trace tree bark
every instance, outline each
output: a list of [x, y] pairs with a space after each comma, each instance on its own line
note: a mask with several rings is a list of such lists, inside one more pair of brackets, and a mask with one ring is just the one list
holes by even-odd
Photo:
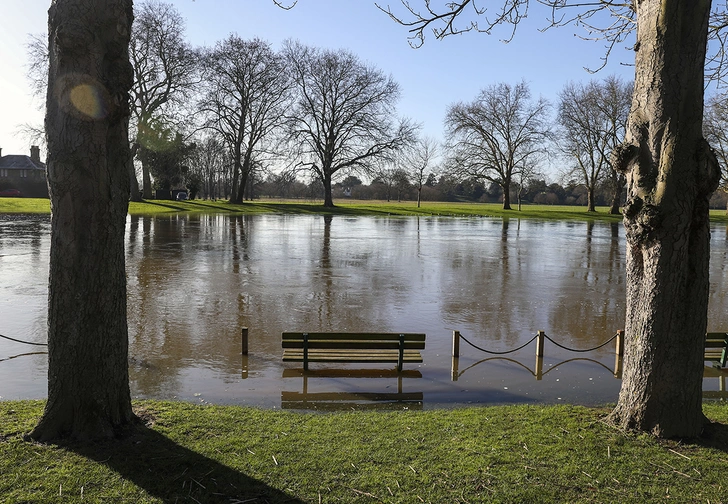
[[324, 207], [329, 208], [334, 208], [334, 205], [332, 197], [332, 178], [329, 170], [324, 170], [324, 175], [322, 181], [324, 188]]
[[152, 190], [152, 185], [149, 166], [143, 159], [142, 162], [142, 195], [143, 199], [152, 199], [153, 195]]
[[702, 411], [703, 348], [707, 322], [709, 247], [708, 199], [719, 183], [717, 160], [702, 135], [703, 77], [710, 0], [643, 0], [635, 3], [637, 15], [636, 66], [635, 86], [625, 143], [614, 152], [613, 166], [627, 173], [628, 196], [624, 211], [627, 245], [627, 290], [626, 345], [623, 381], [617, 404], [609, 419], [618, 426], [646, 431], [662, 437], [692, 437], [700, 434], [705, 420]]
[[132, 411], [128, 375], [128, 345], [124, 237], [129, 194], [130, 151], [128, 137], [129, 93], [133, 76], [128, 57], [129, 35], [133, 17], [131, 0], [54, 0], [49, 11], [49, 37], [50, 59], [46, 119], [48, 147], [48, 177], [52, 211], [48, 319], [48, 400], [42, 417], [29, 437], [45, 441], [67, 436], [78, 439], [108, 438], [136, 419]]
[[617, 195], [613, 195], [612, 200], [610, 205], [609, 214], [612, 215], [619, 215], [620, 213], [619, 196]]
[[138, 202], [142, 202], [142, 196], [139, 189], [139, 185], [134, 168], [133, 163], [129, 163], [129, 169], [130, 191], [130, 201]]
[[229, 203], [236, 204], [242, 203], [242, 194], [239, 190], [240, 179], [243, 173], [242, 148], [240, 144], [236, 143], [233, 147], [233, 175], [232, 186]]
[[590, 212], [596, 212], [595, 201], [595, 189], [593, 185], [589, 185], [588, 187], [587, 185], [587, 211]]
[[624, 184], [622, 175], [613, 170], [610, 170], [611, 174], [610, 176], [613, 186], [613, 190], [610, 208], [609, 213], [613, 215], [620, 215], [620, 206], [622, 190]]
[[511, 210], [510, 197], [510, 190], [511, 180], [509, 176], [501, 186], [503, 193], [503, 210]]
[[142, 202], [142, 194], [140, 193], [140, 189], [133, 161], [139, 148], [139, 144], [134, 141], [130, 148], [130, 156], [132, 161], [129, 165], [130, 189], [130, 201], [138, 202]]

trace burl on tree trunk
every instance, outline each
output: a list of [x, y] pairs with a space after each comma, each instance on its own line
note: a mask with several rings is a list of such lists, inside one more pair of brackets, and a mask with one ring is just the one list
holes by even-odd
[[628, 181], [628, 198], [624, 211], [627, 245], [627, 289], [626, 344], [623, 381], [617, 404], [609, 419], [618, 426], [646, 431], [662, 437], [694, 437], [701, 433], [705, 420], [702, 411], [703, 354], [709, 290], [709, 228], [708, 201], [719, 180], [718, 164], [713, 153], [702, 135], [703, 94], [703, 74], [710, 2], [705, 0], [686, 2], [679, 0], [645, 0], [635, 3], [638, 17], [635, 87], [625, 142], [614, 154], [612, 165], [626, 173]]
[[129, 96], [133, 75], [127, 56], [132, 18], [132, 0], [54, 0], [49, 11], [49, 39], [50, 61], [46, 118], [48, 149], [48, 179], [52, 210], [48, 324], [48, 399], [43, 416], [29, 437], [43, 441], [64, 437], [87, 439], [113, 436], [118, 429], [134, 421], [128, 379], [128, 335], [126, 317], [126, 284], [123, 240], [129, 195], [130, 152], [128, 138]]

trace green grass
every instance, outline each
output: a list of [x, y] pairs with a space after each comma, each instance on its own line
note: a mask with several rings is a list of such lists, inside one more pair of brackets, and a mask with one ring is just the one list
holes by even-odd
[[[585, 207], [569, 206], [523, 205], [522, 210], [503, 210], [500, 204], [436, 202], [425, 202], [418, 208], [415, 202], [393, 202], [358, 200], [344, 200], [335, 202], [336, 208], [326, 208], [319, 202], [304, 202], [296, 200], [267, 200], [263, 199], [236, 205], [222, 200], [216, 201], [199, 200], [179, 202], [175, 201], [149, 200], [140, 203], [131, 202], [129, 206], [129, 214], [151, 216], [181, 213], [190, 214], [253, 214], [272, 213], [297, 214], [354, 215], [393, 216], [444, 216], [509, 218], [621, 222], [622, 216], [609, 215], [607, 207], [599, 207], [596, 212], [587, 212]], [[49, 200], [28, 198], [0, 198], [0, 214], [48, 214], [50, 210]], [[711, 210], [711, 222], [728, 223], [728, 216], [724, 210]]]
[[620, 433], [601, 421], [607, 410], [572, 406], [505, 406], [452, 410], [310, 414], [225, 406], [201, 406], [180, 402], [136, 401], [135, 411], [148, 421], [149, 427], [132, 431], [119, 440], [93, 444], [44, 445], [23, 441], [22, 434], [30, 430], [43, 410], [40, 401], [0, 402], [0, 502], [123, 502], [134, 503], [191, 502], [310, 502], [422, 502], [445, 503], [474, 502], [728, 502], [728, 404], [705, 404], [705, 412], [714, 422], [699, 442], [658, 441], [650, 436]]
[[50, 202], [48, 199], [34, 198], [0, 198], [0, 214], [50, 214]]

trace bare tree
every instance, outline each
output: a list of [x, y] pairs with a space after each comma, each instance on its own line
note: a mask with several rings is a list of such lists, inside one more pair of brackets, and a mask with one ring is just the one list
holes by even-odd
[[[174, 107], [183, 104], [190, 95], [197, 80], [197, 54], [184, 39], [185, 22], [173, 5], [155, 0], [149, 0], [139, 4], [135, 10], [136, 16], [132, 29], [130, 55], [134, 71], [134, 81], [131, 92], [132, 102], [132, 125], [133, 133], [132, 154], [135, 158], [140, 149], [150, 148], [148, 134], [152, 131], [152, 121], [171, 122]], [[45, 35], [31, 34], [26, 45], [28, 59], [27, 74], [33, 96], [44, 96], [47, 86], [49, 53]], [[148, 164], [141, 159], [143, 190], [140, 194], [135, 168], [130, 172], [131, 196], [133, 200], [152, 197], [151, 179]]]
[[203, 139], [199, 139], [196, 142], [197, 147], [193, 153], [193, 161], [191, 164], [191, 169], [202, 181], [202, 194], [205, 199], [215, 199], [226, 196], [222, 191], [223, 185], [222, 181], [227, 159], [225, 147], [216, 137], [211, 136], [207, 136]]
[[30, 89], [31, 95], [35, 98], [45, 98], [47, 88], [49, 55], [48, 50], [48, 38], [46, 33], [40, 34], [30, 34], [26, 43], [26, 77], [30, 83]]
[[242, 203], [247, 182], [253, 171], [256, 161], [271, 153], [276, 131], [282, 125], [285, 112], [289, 106], [291, 82], [282, 56], [274, 52], [267, 43], [259, 39], [245, 41], [234, 34], [222, 41], [204, 59], [205, 84], [199, 108], [205, 117], [205, 126], [220, 135], [231, 155], [234, 168], [230, 202]]
[[611, 155], [618, 146], [625, 134], [633, 90], [633, 82], [625, 83], [617, 79], [609, 77], [604, 80], [605, 92], [605, 99], [603, 103], [606, 107], [606, 114], [610, 119], [610, 131], [609, 135], [614, 144], [610, 146], [609, 175], [609, 180], [612, 191], [612, 196], [609, 214], [619, 215], [622, 196], [626, 186], [626, 178], [624, 173], [616, 169], [612, 162]]
[[14, 134], [24, 139], [28, 145], [35, 145], [40, 147], [44, 152], [46, 149], [46, 137], [45, 130], [42, 124], [36, 124], [24, 123], [16, 127]]
[[724, 92], [713, 96], [707, 100], [703, 128], [704, 134], [706, 139], [711, 145], [718, 160], [720, 168], [720, 178], [719, 187], [721, 191], [728, 193], [728, 95]]
[[[560, 137], [560, 145], [564, 153], [576, 164], [567, 174], [571, 176], [578, 176], [587, 190], [587, 211], [595, 212], [595, 192], [598, 185], [613, 173], [612, 182], [616, 179], [617, 172], [611, 168], [610, 157], [612, 152], [619, 144], [624, 135], [630, 105], [631, 85], [622, 84], [618, 78], [611, 76], [601, 82], [593, 80], [586, 84], [576, 83], [568, 83], [561, 92], [558, 114], [558, 120], [561, 126]], [[615, 192], [618, 199], [621, 188], [617, 182]]]
[[132, 412], [128, 375], [128, 343], [124, 236], [129, 196], [129, 175], [132, 162], [128, 141], [129, 93], [133, 78], [128, 56], [129, 35], [133, 17], [131, 0], [67, 0], [52, 3], [49, 12], [49, 32], [50, 64], [45, 119], [48, 150], [48, 178], [52, 210], [48, 321], [48, 398], [43, 415], [29, 437], [43, 441], [68, 436], [81, 439], [112, 437], [116, 431], [137, 419]]
[[422, 188], [427, 180], [433, 168], [434, 163], [439, 153], [439, 144], [435, 138], [427, 136], [417, 138], [413, 145], [404, 151], [403, 167], [408, 174], [409, 179], [417, 190], [417, 207], [419, 208], [421, 204], [421, 196]]
[[[613, 154], [612, 165], [627, 176], [628, 194], [624, 214], [627, 242], [627, 285], [626, 344], [623, 379], [618, 402], [610, 416], [611, 423], [626, 428], [632, 428], [666, 437], [700, 435], [706, 420], [702, 412], [703, 355], [709, 291], [709, 199], [720, 179], [718, 163], [702, 133], [704, 84], [708, 34], [720, 33], [726, 23], [711, 24], [711, 1], [687, 2], [679, 0], [601, 1], [537, 0], [553, 9], [553, 25], [572, 23], [585, 26], [607, 43], [607, 54], [636, 28], [634, 93], [624, 142]], [[473, 0], [446, 2], [443, 12], [434, 12], [425, 1], [427, 11], [423, 16], [408, 3], [403, 3], [412, 20], [403, 22], [412, 28], [415, 40], [424, 40], [424, 30], [432, 24], [442, 26], [435, 35], [443, 36], [456, 31], [454, 22]], [[498, 0], [502, 12], [488, 26], [506, 23], [514, 28], [523, 17], [530, 0]], [[712, 13], [712, 20], [725, 16], [725, 5]], [[709, 60], [722, 65], [721, 58]], [[606, 25], [596, 24], [606, 19]]]
[[517, 199], [518, 211], [522, 211], [522, 196], [527, 184], [537, 177], [543, 176], [541, 172], [539, 171], [538, 166], [537, 158], [528, 160], [530, 161], [519, 168], [515, 182], [517, 186]]
[[387, 202], [391, 201], [392, 191], [397, 179], [399, 178], [398, 174], [401, 170], [401, 166], [400, 157], [398, 156], [393, 158], [379, 159], [373, 165], [368, 168], [373, 178], [372, 184], [376, 183], [381, 184], [385, 187], [386, 198]]
[[[155, 0], [149, 0], [138, 4], [135, 10], [136, 18], [132, 28], [130, 56], [134, 71], [134, 81], [131, 92], [132, 98], [132, 116], [135, 135], [132, 151], [135, 156], [140, 149], [153, 149], [146, 134], [153, 130], [153, 121], [173, 122], [174, 108], [189, 99], [193, 89], [198, 80], [198, 55], [184, 39], [185, 21], [173, 5]], [[149, 164], [140, 157], [142, 166], [142, 198], [152, 198], [152, 189]], [[140, 199], [135, 173], [132, 173], [132, 199]]]
[[457, 103], [448, 107], [445, 122], [451, 167], [460, 178], [484, 179], [498, 184], [503, 191], [503, 209], [511, 209], [510, 198], [510, 188], [515, 176], [533, 163], [533, 158], [543, 152], [550, 137], [550, 126], [548, 122], [549, 104], [545, 99], [532, 100], [528, 86], [524, 81], [514, 86], [503, 83], [490, 86], [480, 91], [476, 99], [469, 103]]
[[331, 192], [333, 177], [338, 174], [349, 174], [366, 171], [377, 158], [390, 156], [413, 140], [416, 127], [406, 120], [395, 121], [395, 106], [400, 94], [398, 83], [375, 68], [362, 64], [354, 54], [343, 50], [336, 51], [315, 49], [290, 41], [285, 50], [298, 95], [295, 105], [289, 117], [289, 133], [299, 164], [320, 179], [324, 187], [324, 207], [334, 207]]

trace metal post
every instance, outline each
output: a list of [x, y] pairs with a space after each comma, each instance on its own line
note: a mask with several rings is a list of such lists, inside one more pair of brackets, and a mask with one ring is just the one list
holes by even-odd
[[248, 328], [243, 326], [242, 331], [242, 355], [248, 355]]
[[455, 357], [459, 357], [460, 337], [460, 332], [458, 331], [453, 331], [453, 335], [452, 356]]
[[624, 339], [625, 331], [623, 330], [618, 330], [616, 336], [616, 347], [615, 351], [616, 353], [619, 357], [623, 357], [624, 355], [624, 345], [625, 343]]
[[248, 356], [246, 355], [242, 355], [242, 367], [241, 378], [243, 379], [247, 379], [248, 377]]
[[457, 381], [459, 376], [459, 358], [454, 356], [452, 358], [452, 365], [451, 369], [452, 377], [452, 381]]
[[545, 333], [543, 330], [539, 330], [537, 333], [536, 348], [536, 356], [542, 358], [544, 355], [544, 351]]
[[537, 380], [538, 381], [542, 380], [543, 374], [543, 357], [538, 357], [537, 355], [536, 359], [535, 372], [534, 374]]

